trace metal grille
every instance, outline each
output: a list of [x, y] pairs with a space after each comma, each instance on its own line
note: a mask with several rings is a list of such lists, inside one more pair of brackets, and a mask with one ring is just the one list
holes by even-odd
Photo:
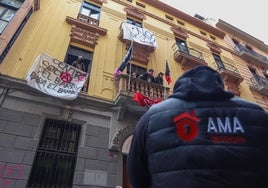
[[71, 188], [72, 186], [74, 172], [75, 168], [78, 145], [81, 126], [76, 124], [59, 120], [47, 119], [45, 122], [45, 124], [41, 139], [36, 154], [28, 183], [27, 188], [39, 188], [43, 187], [48, 188]]

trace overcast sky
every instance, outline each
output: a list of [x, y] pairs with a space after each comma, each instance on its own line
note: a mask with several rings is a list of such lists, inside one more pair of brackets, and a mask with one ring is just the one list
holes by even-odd
[[268, 46], [268, 20], [267, 22], [268, 14], [268, 9], [266, 5], [267, 0], [253, 0], [255, 1], [247, 0], [161, 0], [161, 1], [174, 7], [179, 10], [183, 11], [189, 15], [194, 16], [196, 13], [206, 18], [212, 18], [216, 20], [220, 19], [251, 35], [258, 39], [262, 41]]

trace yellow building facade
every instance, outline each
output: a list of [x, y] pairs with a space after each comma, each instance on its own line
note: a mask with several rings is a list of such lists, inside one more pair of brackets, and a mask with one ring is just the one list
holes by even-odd
[[[13, 0], [10, 2], [0, 1], [0, 6], [4, 20], [0, 28], [0, 45], [1, 111], [0, 120], [3, 128], [0, 133], [4, 141], [0, 148], [0, 162], [5, 165], [4, 172], [13, 167], [18, 173], [22, 172], [20, 177], [6, 177], [6, 184], [13, 184], [19, 187], [36, 187], [57, 185], [67, 187], [114, 187], [118, 185], [125, 187], [129, 186], [126, 170], [127, 154], [136, 122], [147, 109], [133, 100], [134, 93], [138, 92], [151, 99], [159, 99], [163, 100], [171, 94], [176, 80], [183, 72], [200, 65], [207, 65], [219, 71], [223, 78], [227, 90], [247, 100], [258, 103], [267, 111], [267, 79], [262, 81], [261, 94], [250, 82], [250, 68], [254, 67], [263, 77], [268, 64], [265, 60], [261, 65], [246, 61], [242, 55], [236, 53], [235, 49], [228, 41], [232, 33], [219, 21], [216, 26], [209, 23], [197, 16], [193, 17], [184, 13], [157, 0], [43, 0]], [[26, 79], [37, 58], [40, 54], [46, 54], [58, 62], [64, 62], [70, 66], [82, 55], [83, 71], [88, 73], [88, 78], [76, 99], [68, 100], [50, 95], [31, 87], [27, 84]], [[141, 75], [149, 69], [154, 69], [155, 75], [166, 70], [166, 61], [169, 67], [172, 81], [169, 85], [165, 79], [163, 85], [148, 82], [129, 76], [133, 71]], [[118, 77], [114, 75], [116, 69], [120, 66], [128, 51], [133, 46], [132, 58]], [[133, 33], [135, 29], [137, 38], [133, 41], [125, 37], [126, 31]], [[267, 46], [263, 44], [261, 53], [267, 59]], [[132, 31], [124, 30], [126, 26]]]

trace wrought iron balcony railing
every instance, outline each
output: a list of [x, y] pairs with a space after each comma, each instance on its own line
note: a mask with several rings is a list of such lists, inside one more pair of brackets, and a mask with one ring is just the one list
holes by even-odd
[[172, 47], [172, 48], [175, 52], [174, 53], [174, 59], [182, 65], [182, 69], [184, 70], [188, 70], [197, 66], [202, 65], [207, 65], [201, 52], [193, 48], [189, 48], [185, 46], [179, 45], [178, 45], [175, 43]]
[[233, 93], [237, 96], [240, 96], [240, 91], [239, 87], [240, 83], [244, 80], [243, 78], [240, 74], [238, 70], [234, 65], [227, 63], [226, 63], [222, 61], [216, 61], [215, 63], [217, 67], [218, 71], [221, 75], [224, 82], [226, 86], [227, 90]]
[[268, 58], [248, 48], [247, 48], [244, 46], [240, 44], [237, 44], [235, 47], [236, 50], [240, 53], [241, 57], [243, 57], [259, 65], [263, 65], [267, 66], [268, 62]]
[[216, 60], [215, 64], [217, 65], [218, 71], [222, 71], [221, 70], [227, 71], [233, 74], [236, 74], [240, 76], [240, 74], [236, 66], [233, 65], [222, 61], [221, 62], [217, 62]]
[[251, 88], [263, 94], [268, 95], [268, 79], [260, 76], [259, 75], [255, 75], [250, 79], [252, 86], [251, 84]]

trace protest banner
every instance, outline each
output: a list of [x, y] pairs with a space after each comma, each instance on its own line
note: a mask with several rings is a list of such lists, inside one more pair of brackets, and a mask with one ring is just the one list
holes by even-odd
[[27, 84], [32, 87], [35, 88], [44, 93], [55, 97], [68, 100], [72, 100], [76, 98], [81, 90], [88, 77], [88, 74], [66, 63], [53, 58], [43, 53], [41, 53], [35, 60], [33, 65], [29, 71], [26, 78]]

